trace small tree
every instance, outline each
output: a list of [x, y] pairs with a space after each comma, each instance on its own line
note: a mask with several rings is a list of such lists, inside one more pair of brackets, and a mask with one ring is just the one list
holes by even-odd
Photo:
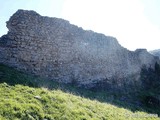
[[160, 66], [156, 61], [155, 66], [155, 73], [158, 75], [160, 75]]

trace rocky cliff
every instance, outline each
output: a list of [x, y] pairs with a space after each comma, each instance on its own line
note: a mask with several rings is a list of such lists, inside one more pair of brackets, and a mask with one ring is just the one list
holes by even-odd
[[149, 67], [153, 67], [155, 63], [159, 59], [149, 54], [145, 49], [139, 49], [133, 52], [126, 49], [122, 47], [114, 37], [106, 36], [102, 34], [96, 33], [92, 31], [87, 31], [83, 29], [71, 24], [67, 21], [62, 19], [56, 18], [51, 18], [39, 15], [39, 14], [33, 11], [22, 10], [18, 10], [10, 19], [7, 23], [7, 27], [9, 30], [7, 34], [1, 37], [0, 42], [0, 63], [6, 64], [28, 72], [60, 82], [69, 83], [75, 83], [81, 86], [92, 87], [100, 83], [105, 83], [111, 87], [118, 88], [125, 85], [133, 85], [141, 83], [138, 81], [142, 65], [145, 65]]
[[156, 50], [150, 51], [150, 53], [154, 55], [159, 57], [160, 59], [160, 49], [158, 49]]

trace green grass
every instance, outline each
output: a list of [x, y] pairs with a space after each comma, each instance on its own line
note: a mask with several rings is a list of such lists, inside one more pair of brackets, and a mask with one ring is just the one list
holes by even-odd
[[6, 119], [13, 120], [17, 119], [26, 120], [41, 120], [45, 119], [52, 120], [102, 120], [117, 120], [136, 119], [134, 120], [141, 119], [147, 119], [145, 120], [152, 119], [160, 119], [157, 117], [152, 117], [148, 114], [144, 112], [137, 112], [139, 111], [134, 112], [134, 113], [126, 109], [122, 108], [106, 103], [101, 103], [95, 100], [91, 100], [78, 96], [68, 93], [66, 93], [60, 90], [49, 90], [45, 88], [34, 88], [26, 86], [20, 85], [11, 86], [5, 83], [1, 83], [0, 86], [0, 118], [5, 120]]
[[57, 83], [53, 81], [49, 81], [38, 77], [20, 72], [14, 69], [1, 64], [0, 65], [0, 120], [41, 120], [127, 120], [125, 119], [134, 120], [151, 120], [155, 119], [156, 120], [160, 120], [159, 118], [152, 115], [157, 115], [157, 111], [151, 108], [150, 113], [144, 112], [142, 111], [147, 111], [141, 106], [136, 106], [133, 104], [117, 100], [123, 95], [121, 94], [110, 93], [104, 92], [95, 92], [87, 90], [70, 85], [66, 85]]

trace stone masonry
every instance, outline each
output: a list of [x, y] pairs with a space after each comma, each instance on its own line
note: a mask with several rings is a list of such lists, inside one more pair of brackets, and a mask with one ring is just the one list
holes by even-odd
[[27, 72], [60, 82], [67, 83], [75, 83], [81, 86], [91, 87], [95, 85], [99, 82], [104, 81], [108, 84], [115, 86], [122, 86], [125, 84], [140, 84], [138, 82], [141, 69], [142, 66], [145, 65], [149, 67], [153, 67], [155, 63], [158, 59], [150, 54], [144, 49], [139, 49], [135, 51], [129, 51], [121, 46], [115, 38], [91, 31], [86, 31], [81, 28], [71, 24], [67, 21], [62, 19], [56, 18], [51, 18], [39, 15], [39, 14], [33, 11], [22, 10], [18, 10], [15, 14], [13, 14], [7, 23], [8, 33], [0, 38], [0, 63], [6, 64]]

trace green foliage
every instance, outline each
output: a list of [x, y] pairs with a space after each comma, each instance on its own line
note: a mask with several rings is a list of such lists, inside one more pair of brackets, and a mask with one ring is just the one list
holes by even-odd
[[160, 114], [160, 96], [159, 98], [160, 92], [160, 66], [156, 61], [155, 66], [154, 70], [153, 68], [148, 68], [148, 70], [145, 66], [142, 68], [141, 75], [142, 86], [143, 86], [141, 90], [140, 95], [142, 103], [143, 103], [148, 107], [151, 109], [153, 109], [157, 112], [156, 113]]
[[105, 91], [94, 91], [81, 88], [77, 88], [72, 82], [72, 85], [68, 84], [67, 85], [65, 84], [58, 83], [53, 80], [48, 80], [28, 74], [18, 71], [10, 67], [6, 66], [2, 64], [0, 64], [0, 83], [6, 82], [7, 84], [11, 85], [15, 85], [19, 84], [27, 86], [39, 88], [39, 87], [43, 87], [51, 90], [55, 90], [59, 89], [65, 92], [71, 93], [77, 95], [87, 98], [91, 99], [95, 100], [94, 99], [104, 102], [109, 102], [114, 103], [118, 102], [115, 100], [119, 97], [123, 96], [121, 93], [120, 95], [118, 91], [114, 93], [112, 92], [109, 93]]
[[[133, 119], [137, 120], [137, 114], [140, 119], [160, 119], [154, 116], [148, 116], [151, 115], [145, 112], [139, 112], [144, 111], [149, 108], [144, 109], [144, 107], [129, 103], [124, 100], [122, 101], [116, 100], [127, 95], [123, 94], [109, 93], [105, 91], [95, 92], [88, 90], [75, 87], [76, 86], [60, 84], [53, 81], [49, 81], [38, 77], [20, 72], [14, 69], [1, 64], [0, 65], [0, 120], [14, 120], [18, 119], [25, 120], [45, 120], [43, 119], [50, 120], [120, 120]], [[157, 114], [159, 112], [152, 109], [149, 112]], [[130, 98], [133, 102], [136, 99], [130, 96], [129, 100]]]
[[160, 75], [160, 66], [156, 61], [155, 66], [155, 72], [159, 77]]
[[[149, 115], [148, 114], [143, 112], [136, 112], [134, 113], [126, 109], [120, 108], [116, 106], [109, 104], [105, 103], [101, 103], [97, 101], [94, 100], [94, 101], [67, 93], [62, 92], [64, 91], [58, 90], [54, 90], [50, 91], [45, 88], [34, 88], [26, 86], [20, 85], [11, 86], [5, 83], [1, 83], [0, 86], [0, 118], [4, 120], [8, 119], [9, 120], [21, 119], [22, 120], [41, 120], [45, 119], [50, 120], [100, 120], [116, 120], [137, 119], [137, 118], [132, 116], [136, 114], [140, 116], [144, 116], [144, 117], [139, 119], [148, 119], [148, 118], [144, 118]], [[156, 116], [153, 116], [149, 118], [151, 119], [160, 119]]]
[[150, 68], [146, 68], [145, 66], [142, 68], [141, 75], [142, 84], [144, 88], [142, 89], [147, 90], [154, 89], [155, 91], [154, 92], [158, 91], [159, 89], [160, 91], [160, 86], [159, 88], [160, 84], [160, 79], [159, 70], [159, 66], [156, 62], [155, 67], [155, 69]]

